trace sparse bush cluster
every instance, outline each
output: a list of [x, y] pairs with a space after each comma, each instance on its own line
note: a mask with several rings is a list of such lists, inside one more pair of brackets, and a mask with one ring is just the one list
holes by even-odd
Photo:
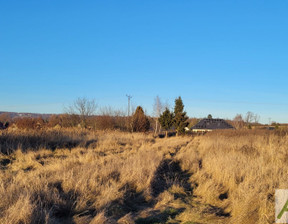
[[[40, 117], [35, 118], [31, 117], [22, 117], [14, 118], [11, 122], [7, 122], [3, 123], [0, 120], [0, 128], [3, 127], [2, 129], [7, 128], [8, 126], [20, 129], [25, 129], [30, 130], [37, 129], [58, 128], [82, 128], [80, 116], [73, 114], [61, 114], [57, 115], [51, 115], [48, 119], [44, 119]], [[97, 130], [124, 130], [122, 131], [128, 130], [127, 126], [127, 122], [128, 118], [124, 116], [102, 115], [94, 115], [88, 117], [85, 122], [86, 124], [86, 129]]]
[[39, 129], [45, 126], [47, 122], [42, 119], [41, 117], [37, 118], [24, 117], [22, 118], [18, 118], [14, 119], [13, 123], [15, 124], [17, 128], [24, 129]]

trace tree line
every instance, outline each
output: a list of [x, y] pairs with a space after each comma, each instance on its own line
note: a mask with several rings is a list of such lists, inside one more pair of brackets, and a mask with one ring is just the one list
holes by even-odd
[[[96, 115], [97, 104], [96, 104], [95, 100], [89, 100], [86, 98], [78, 98], [69, 106], [64, 109], [65, 113], [52, 115], [48, 118], [45, 119], [41, 117], [34, 118], [32, 117], [17, 117], [13, 119], [6, 113], [2, 113], [0, 116], [0, 126], [3, 127], [13, 126], [22, 129], [60, 128], [70, 128], [75, 127], [96, 130], [114, 130], [116, 129], [124, 131], [139, 132], [146, 132], [154, 130], [156, 134], [160, 132], [162, 127], [166, 132], [173, 127], [177, 134], [184, 134], [184, 129], [188, 124], [187, 120], [188, 120], [181, 97], [178, 97], [175, 101], [174, 112], [170, 112], [167, 105], [165, 110], [163, 112], [163, 107], [159, 97], [157, 97], [154, 107], [155, 111], [155, 117], [150, 117], [146, 115], [142, 107], [138, 106], [132, 115], [128, 116], [122, 111], [118, 110], [118, 111], [108, 107], [100, 109], [100, 114]], [[167, 117], [167, 111], [169, 114]]]
[[[154, 99], [153, 112], [153, 117], [147, 116], [141, 106], [137, 107], [131, 116], [120, 110], [115, 110], [109, 107], [101, 108], [97, 116], [96, 113], [97, 106], [95, 100], [89, 100], [86, 98], [78, 98], [69, 106], [64, 109], [65, 113], [64, 114], [52, 115], [48, 118], [44, 119], [41, 117], [34, 118], [30, 117], [20, 117], [12, 119], [7, 114], [3, 113], [0, 116], [0, 128], [4, 129], [12, 125], [18, 128], [23, 129], [59, 128], [70, 128], [74, 127], [95, 130], [118, 130], [134, 132], [143, 132], [154, 131], [155, 136], [164, 130], [167, 137], [169, 131], [171, 130], [177, 135], [181, 135], [185, 133], [185, 129], [189, 125], [187, 113], [184, 110], [184, 105], [181, 97], [176, 98], [174, 102], [174, 108], [170, 109], [168, 105], [163, 105], [163, 104], [158, 96]], [[237, 129], [245, 127], [251, 128], [251, 124], [258, 124], [260, 116], [256, 114], [248, 111], [245, 117], [238, 113], [230, 123]], [[197, 119], [190, 119], [191, 126], [199, 120]], [[213, 118], [210, 113], [207, 118]]]

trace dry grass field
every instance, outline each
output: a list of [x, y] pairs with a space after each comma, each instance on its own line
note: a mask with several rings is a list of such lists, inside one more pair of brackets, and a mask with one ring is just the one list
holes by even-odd
[[205, 223], [262, 224], [274, 222], [274, 193], [276, 188], [288, 188], [288, 136], [260, 130], [228, 131], [209, 133], [203, 136], [191, 136], [163, 138], [155, 138], [150, 134], [114, 132], [99, 132], [72, 130], [55, 130], [31, 131], [7, 130], [0, 133], [0, 211], [0, 223], [9, 224], [47, 223], [51, 224], [64, 223], [86, 224], [117, 223], [135, 224], [162, 223], [183, 223], [188, 224]]

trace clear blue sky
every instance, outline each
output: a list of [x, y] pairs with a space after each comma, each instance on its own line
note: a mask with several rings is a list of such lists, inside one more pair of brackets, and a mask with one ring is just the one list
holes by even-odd
[[173, 107], [175, 98], [181, 96], [189, 117], [203, 117], [210, 113], [215, 117], [232, 118], [238, 113], [244, 114], [249, 111], [259, 114], [263, 123], [267, 123], [269, 118], [278, 122], [288, 122], [288, 4], [286, 0], [241, 1], [189, 0], [144, 0], [87, 1], [63, 0], [0, 0], [0, 111], [55, 113], [62, 113], [64, 105], [68, 105], [78, 97], [95, 98], [100, 107], [107, 106], [127, 110], [127, 94], [131, 94], [133, 106], [142, 105], [148, 114], [152, 114], [153, 101], [156, 95]]

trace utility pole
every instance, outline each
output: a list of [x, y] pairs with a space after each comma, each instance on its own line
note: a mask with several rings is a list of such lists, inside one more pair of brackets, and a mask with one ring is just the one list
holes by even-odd
[[126, 96], [128, 99], [128, 118], [130, 115], [130, 101], [132, 97], [131, 95], [126, 94]]

